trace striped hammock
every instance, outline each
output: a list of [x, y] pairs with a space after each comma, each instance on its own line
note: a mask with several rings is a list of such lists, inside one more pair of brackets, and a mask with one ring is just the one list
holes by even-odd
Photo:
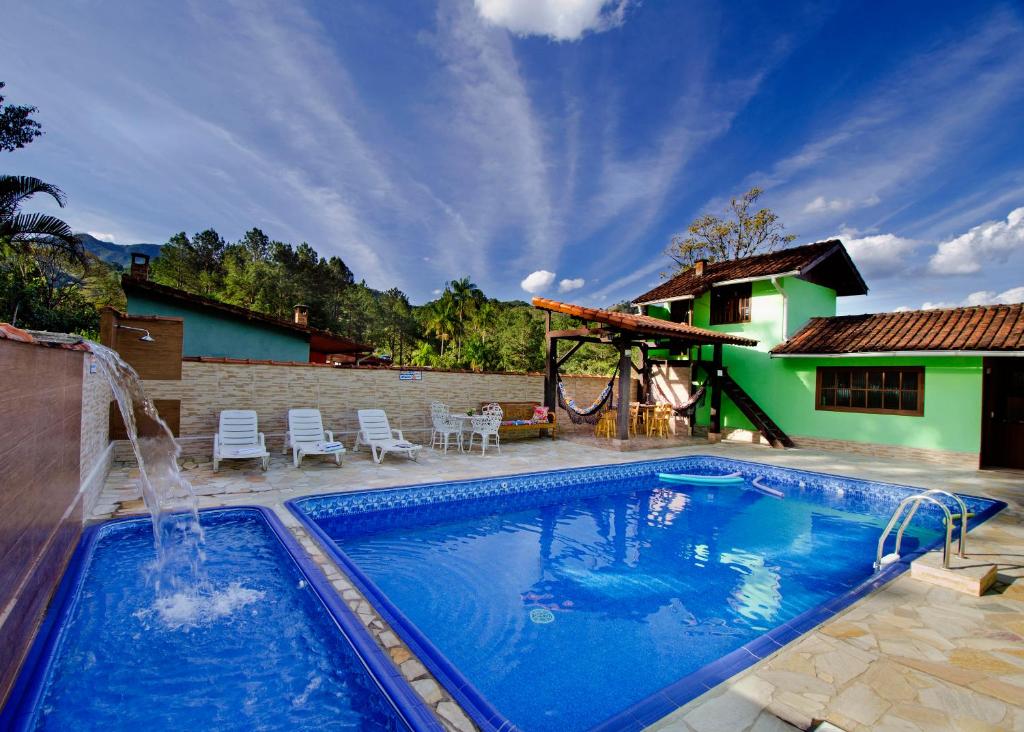
[[585, 423], [590, 424], [596, 424], [600, 419], [601, 414], [610, 400], [615, 379], [613, 375], [598, 397], [589, 407], [583, 408], [578, 407], [574, 399], [568, 398], [564, 384], [559, 376], [557, 388], [558, 403], [567, 413], [571, 421], [575, 424]]

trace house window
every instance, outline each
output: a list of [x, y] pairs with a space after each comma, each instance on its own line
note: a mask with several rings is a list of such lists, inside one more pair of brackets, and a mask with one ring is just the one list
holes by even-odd
[[716, 325], [749, 322], [752, 287], [751, 282], [743, 283], [712, 288], [710, 296], [711, 303], [710, 312], [710, 325]]
[[816, 410], [841, 411], [922, 416], [924, 408], [924, 367], [818, 367], [817, 372]]
[[679, 323], [692, 324], [692, 311], [693, 299], [685, 299], [683, 300], [675, 300], [670, 303], [670, 320], [675, 323]]

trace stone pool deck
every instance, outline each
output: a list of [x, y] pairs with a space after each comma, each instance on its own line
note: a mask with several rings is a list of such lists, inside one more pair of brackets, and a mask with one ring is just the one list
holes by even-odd
[[[911, 579], [909, 572], [770, 656], [650, 726], [649, 732], [762, 732], [810, 728], [823, 719], [849, 732], [873, 730], [1024, 730], [1024, 472], [972, 470], [813, 450], [777, 450], [745, 444], [706, 444], [622, 453], [565, 440], [520, 440], [503, 445], [503, 454], [471, 455], [425, 451], [417, 464], [391, 455], [378, 467], [365, 452], [347, 455], [343, 468], [309, 457], [297, 471], [285, 457], [275, 454], [269, 471], [261, 474], [255, 461], [229, 461], [215, 475], [209, 464], [185, 463], [201, 507], [256, 504], [272, 507], [296, 535], [341, 595], [449, 729], [465, 732], [475, 727], [288, 512], [282, 501], [306, 495], [699, 454], [712, 454], [796, 468], [987, 496], [1007, 502], [1008, 508], [970, 534], [969, 555], [999, 565], [999, 582], [983, 598], [973, 598]], [[142, 512], [132, 468], [116, 467], [111, 473], [93, 515], [93, 520]]]

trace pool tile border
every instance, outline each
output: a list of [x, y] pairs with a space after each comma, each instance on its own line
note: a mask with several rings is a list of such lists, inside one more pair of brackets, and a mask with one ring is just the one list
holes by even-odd
[[[746, 478], [760, 477], [787, 493], [810, 487], [831, 492], [853, 507], [869, 499], [896, 507], [904, 496], [924, 491], [919, 487], [849, 477], [716, 456], [689, 455], [680, 457], [472, 479], [318, 495], [285, 501], [285, 505], [322, 547], [348, 573], [353, 582], [387, 620], [484, 731], [507, 732], [518, 729], [490, 703], [318, 525], [317, 518], [379, 514], [402, 509], [446, 503], [476, 502], [480, 499], [514, 496], [580, 497], [605, 491], [586, 491], [588, 482], [648, 477], [661, 471], [718, 470], [741, 473]], [[630, 706], [592, 728], [589, 732], [637, 732], [774, 653], [909, 569], [911, 561], [938, 546], [939, 541], [908, 554], [846, 592], [808, 610], [720, 658]], [[961, 493], [960, 497], [977, 513], [969, 527], [976, 528], [1007, 506], [1004, 502]]]
[[[367, 634], [353, 611], [349, 609], [334, 590], [323, 573], [276, 514], [266, 506], [240, 506], [200, 509], [200, 517], [216, 513], [253, 513], [261, 518], [281, 545], [282, 549], [319, 600], [352, 650], [355, 658], [397, 714], [413, 732], [445, 732], [443, 727], [395, 666]], [[49, 667], [58, 652], [63, 629], [73, 608], [98, 540], [120, 524], [150, 522], [149, 516], [112, 519], [87, 527], [76, 548], [5, 705], [0, 711], [0, 729], [16, 731], [27, 730], [34, 719], [45, 688]]]

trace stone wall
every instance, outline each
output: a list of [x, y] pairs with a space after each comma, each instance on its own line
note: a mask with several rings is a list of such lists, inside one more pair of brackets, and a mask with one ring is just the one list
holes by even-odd
[[83, 364], [80, 460], [80, 489], [83, 495], [84, 515], [88, 517], [101, 491], [113, 457], [113, 446], [109, 439], [109, 417], [112, 394], [105, 376], [99, 372], [94, 359], [88, 355]]
[[0, 392], [0, 660], [0, 705], [5, 698], [82, 530], [81, 469], [81, 446], [84, 352], [4, 339], [0, 341], [0, 371], [3, 375], [3, 388]]
[[979, 454], [973, 453], [908, 447], [900, 446], [792, 435], [796, 447], [865, 455], [914, 462], [923, 462], [962, 468], [979, 469]]
[[[288, 408], [312, 406], [321, 410], [326, 427], [351, 446], [357, 430], [356, 410], [367, 408], [385, 408], [393, 427], [407, 432], [410, 439], [426, 441], [430, 433], [429, 404], [436, 399], [456, 410], [476, 409], [488, 401], [543, 401], [543, 376], [536, 374], [516, 374], [422, 371], [422, 380], [402, 381], [395, 369], [338, 369], [316, 364], [260, 364], [198, 361], [184, 361], [181, 381], [145, 380], [146, 391], [154, 400], [181, 400], [179, 442], [185, 455], [210, 458], [213, 438], [221, 409], [254, 409], [258, 412], [260, 430], [265, 433], [271, 451], [282, 449]], [[568, 393], [585, 405], [592, 402], [607, 382], [605, 377], [565, 376]], [[559, 430], [580, 429], [559, 409]], [[128, 461], [131, 457], [126, 445], [118, 444], [114, 459]]]

